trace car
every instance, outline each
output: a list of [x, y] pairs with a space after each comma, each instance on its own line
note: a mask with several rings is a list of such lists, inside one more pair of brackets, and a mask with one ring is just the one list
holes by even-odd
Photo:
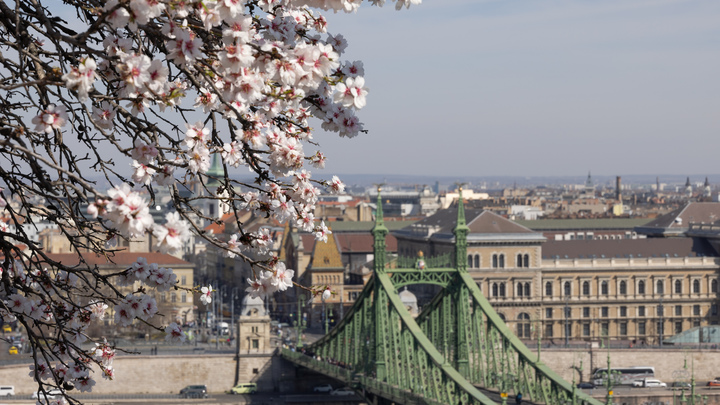
[[594, 384], [590, 382], [581, 382], [576, 385], [576, 387], [582, 389], [590, 389], [594, 388]]
[[708, 386], [720, 386], [720, 377], [717, 377], [713, 380], [708, 382], [707, 385]]
[[207, 389], [207, 385], [190, 385], [180, 390], [179, 395], [184, 398], [208, 398]]
[[58, 396], [64, 395], [62, 391], [58, 389], [51, 389], [46, 391], [46, 394], [44, 394], [40, 391], [33, 392], [32, 397], [32, 399], [54, 399]]
[[234, 394], [255, 394], [257, 391], [257, 384], [255, 383], [240, 383], [231, 389], [231, 393]]
[[3, 334], [4, 333], [11, 333], [12, 331], [12, 329], [10, 325], [6, 324], [5, 323], [2, 327]]
[[322, 384], [324, 385], [319, 385], [314, 387], [313, 390], [313, 392], [321, 392], [328, 393], [333, 391], [333, 387], [329, 384]]
[[341, 396], [350, 396], [355, 395], [354, 391], [348, 388], [340, 388], [342, 389], [337, 389], [330, 392], [330, 395]]
[[8, 354], [13, 355], [17, 355], [18, 353], [18, 348], [15, 346], [11, 346], [8, 350]]
[[14, 386], [0, 386], [0, 397], [7, 397], [14, 396], [15, 394]]
[[679, 390], [689, 389], [691, 388], [691, 384], [687, 382], [681, 381], [676, 381], [672, 383], [671, 384], [669, 388], [674, 390], [681, 389]]
[[666, 388], [667, 384], [656, 379], [645, 379], [644, 382], [644, 387], [649, 388], [654, 388], [659, 387]]

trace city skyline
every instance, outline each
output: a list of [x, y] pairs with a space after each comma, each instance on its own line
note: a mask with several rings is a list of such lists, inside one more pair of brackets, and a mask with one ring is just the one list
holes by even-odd
[[395, 13], [391, 5], [382, 8], [363, 6], [353, 15], [328, 14], [329, 33], [342, 33], [349, 43], [344, 60], [363, 60], [369, 103], [359, 114], [369, 133], [347, 140], [317, 131], [315, 138], [328, 156], [327, 169], [315, 177], [339, 173], [450, 175], [474, 174], [520, 176], [556, 176], [571, 173], [660, 175], [667, 172], [699, 177], [713, 172], [712, 137], [720, 127], [716, 119], [720, 87], [712, 75], [720, 63], [715, 41], [720, 5], [709, 1], [609, 1], [598, 3], [579, 1], [456, 1], [439, 3], [427, 2]]

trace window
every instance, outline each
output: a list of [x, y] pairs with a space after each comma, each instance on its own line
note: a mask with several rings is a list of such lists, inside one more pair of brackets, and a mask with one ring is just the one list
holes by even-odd
[[571, 285], [569, 281], [566, 281], [564, 284], [564, 294], [565, 296], [569, 296], [571, 293]]
[[493, 283], [492, 288], [492, 297], [498, 297], [499, 295], [499, 288], [497, 283]]
[[553, 309], [551, 308], [546, 308], [545, 311], [545, 318], [548, 319], [552, 319], [553, 315]]
[[713, 293], [717, 293], [718, 291], [718, 286], [717, 279], [716, 281], [715, 279], [711, 281], [711, 292]]
[[474, 257], [474, 267], [476, 268], [480, 268], [480, 255], [476, 254]]
[[548, 296], [552, 296], [553, 292], [552, 294], [553, 287], [552, 289], [552, 282], [548, 281], [545, 285], [545, 295]]
[[251, 332], [254, 333], [258, 333], [258, 328], [257, 326], [253, 326], [252, 328], [251, 326]]
[[252, 345], [252, 349], [259, 349], [259, 339], [252, 339], [251, 341]]
[[700, 305], [694, 305], [693, 308], [693, 315], [697, 316], [701, 315], [701, 312]]
[[606, 281], [602, 281], [601, 286], [601, 294], [604, 295], [608, 295], [608, 282]]
[[473, 267], [473, 260], [472, 255], [468, 255], [467, 258], [467, 266], [471, 268]]
[[621, 322], [619, 325], [619, 334], [622, 336], [626, 336], [627, 334], [627, 322]]
[[583, 307], [583, 317], [588, 318], [590, 317], [590, 307]]
[[570, 322], [566, 322], [564, 326], [564, 328], [565, 336], [569, 338], [570, 337], [572, 337], [572, 332], [571, 334], [572, 327], [572, 323]]
[[590, 336], [590, 324], [588, 323], [584, 323], [583, 326], [583, 336]]
[[642, 280], [641, 279], [638, 283], [638, 294], [645, 294], [645, 282]]
[[700, 320], [696, 319], [694, 320], [693, 321], [693, 327], [699, 327], [701, 323], [700, 324]]
[[553, 336], [553, 324], [551, 323], [547, 323], [545, 326], [545, 337], [548, 338], [552, 338]]
[[525, 283], [524, 286], [524, 295], [527, 297], [531, 296], [530, 295], [530, 283]]
[[604, 317], [608, 317], [609, 315], [609, 308], [606, 306], [602, 307], [601, 308], [601, 316]]
[[658, 335], [663, 336], [664, 334], [664, 323], [660, 321], [659, 320], [656, 324], [656, 330], [658, 334]]
[[522, 283], [518, 282], [517, 285], [517, 295], [518, 297], [522, 297], [524, 292], [523, 285]]
[[521, 268], [519, 267], [523, 267], [522, 254], [518, 254], [516, 258], [516, 267]]
[[625, 306], [620, 306], [619, 309], [619, 316], [622, 317], [627, 317], [627, 307]]
[[186, 279], [186, 275], [182, 275], [184, 276], [181, 276], [181, 283], [182, 285], [186, 285], [187, 284], [186, 281], [187, 281]]
[[693, 293], [700, 293], [700, 280], [696, 280], [698, 279], [694, 280], [693, 281]]
[[505, 283], [500, 283], [499, 286], [499, 296], [501, 297], [505, 297], [506, 295], [506, 288]]
[[677, 294], [681, 294], [682, 292], [682, 284], [681, 280], [675, 280], [674, 287], [674, 292]]
[[187, 301], [187, 295], [184, 291], [181, 295], [181, 301], [182, 303], [186, 303]]
[[711, 316], [717, 316], [718, 313], [717, 306], [718, 305], [714, 304], [712, 305], [711, 306]]
[[582, 289], [583, 295], [590, 295], [590, 284], [588, 281], [584, 281], [582, 287]]
[[646, 316], [646, 310], [645, 306], [639, 306], [638, 309], [638, 316]]
[[682, 316], [682, 306], [680, 305], [676, 305], [675, 308], [675, 315], [678, 316]]
[[601, 332], [600, 330], [601, 336], [608, 336], [609, 334], [609, 324], [608, 322], [605, 322], [601, 323]]
[[171, 303], [176, 303], [177, 299], [177, 297], [175, 293], [173, 293], [170, 295], [171, 301]]
[[657, 315], [659, 316], [663, 316], [664, 314], [664, 306], [660, 305], [658, 305], [657, 308]]
[[626, 281], [622, 280], [624, 281], [620, 281], [619, 286], [619, 293], [622, 295], [626, 295], [627, 293], [627, 285]]
[[517, 333], [518, 338], [531, 338], [531, 334], [530, 317], [527, 313], [520, 313], [518, 316]]
[[523, 263], [526, 268], [530, 267], [529, 256], [529, 254], [525, 254], [523, 257]]
[[675, 324], [675, 332], [673, 333], [677, 334], [681, 333], [683, 329], [682, 326], [682, 321], [676, 321]]
[[505, 266], [504, 260], [505, 262], [504, 254], [493, 254], [492, 258], [492, 262], [493, 268], [504, 268]]
[[638, 322], [638, 335], [646, 335], [646, 322], [642, 321], [643, 322]]
[[656, 284], [656, 293], [659, 294], [663, 294], [664, 292], [664, 285], [663, 280], [658, 280]]

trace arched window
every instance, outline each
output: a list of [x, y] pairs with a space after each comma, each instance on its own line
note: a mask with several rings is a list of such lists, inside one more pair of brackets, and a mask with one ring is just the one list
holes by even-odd
[[516, 258], [516, 267], [520, 268], [523, 267], [522, 254], [518, 254]]
[[675, 280], [674, 287], [675, 293], [677, 294], [681, 294], [682, 292], [682, 284], [681, 280]]
[[468, 255], [467, 258], [467, 266], [471, 268], [473, 267], [473, 260], [472, 255]]
[[529, 255], [527, 254], [526, 253], [523, 257], [524, 268], [525, 267], [527, 268], [530, 267], [529, 259]]
[[492, 257], [492, 267], [494, 268], [498, 268], [498, 254], [493, 254]]
[[638, 281], [638, 294], [645, 294], [645, 283], [643, 280], [639, 280], [641, 281]]
[[474, 267], [476, 268], [480, 268], [480, 255], [476, 254], [474, 257]]
[[530, 284], [528, 281], [524, 286], [525, 291], [524, 294], [527, 297], [531, 296], [530, 295]]
[[553, 294], [552, 282], [548, 281], [545, 285], [545, 295], [548, 296], [552, 296]]
[[602, 281], [601, 284], [601, 294], [604, 295], [608, 295], [609, 291], [608, 286], [608, 282], [606, 281]]
[[665, 293], [664, 292], [664, 284], [662, 280], [658, 280], [656, 284], [656, 293], [661, 294]]
[[590, 284], [588, 281], [584, 281], [582, 287], [583, 295], [590, 295]]
[[622, 295], [626, 295], [627, 293], [627, 285], [626, 281], [622, 280], [624, 281], [620, 281], [619, 286], [620, 294]]
[[700, 281], [696, 279], [696, 280], [693, 281], [693, 293], [700, 293]]
[[717, 280], [713, 279], [711, 282], [711, 292], [713, 293], [717, 293], [718, 291], [718, 284]]
[[494, 297], [498, 297], [498, 292], [499, 292], [498, 288], [498, 284], [497, 283], [493, 283], [492, 288], [492, 296]]
[[500, 283], [499, 288], [499, 293], [500, 297], [505, 297], [506, 295], [506, 288], [505, 283]]
[[569, 281], [566, 281], [564, 284], [564, 295], [569, 296], [571, 293], [571, 285]]
[[517, 284], [517, 296], [522, 298], [524, 290], [523, 289], [523, 284], [519, 282]]
[[531, 338], [531, 331], [530, 316], [526, 313], [521, 313], [518, 315], [517, 332], [517, 336], [520, 338]]
[[505, 259], [505, 255], [504, 254], [500, 254], [499, 257], [499, 268], [504, 268], [505, 266], [505, 262], [504, 264]]

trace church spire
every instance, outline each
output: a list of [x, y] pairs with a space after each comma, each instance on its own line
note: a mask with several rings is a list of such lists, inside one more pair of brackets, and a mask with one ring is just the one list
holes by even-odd
[[220, 181], [219, 179], [223, 177], [225, 172], [220, 161], [219, 154], [215, 153], [213, 156], [213, 161], [211, 166], [206, 173], [208, 180], [207, 184], [209, 187], [212, 186], [214, 187], [219, 185]]

